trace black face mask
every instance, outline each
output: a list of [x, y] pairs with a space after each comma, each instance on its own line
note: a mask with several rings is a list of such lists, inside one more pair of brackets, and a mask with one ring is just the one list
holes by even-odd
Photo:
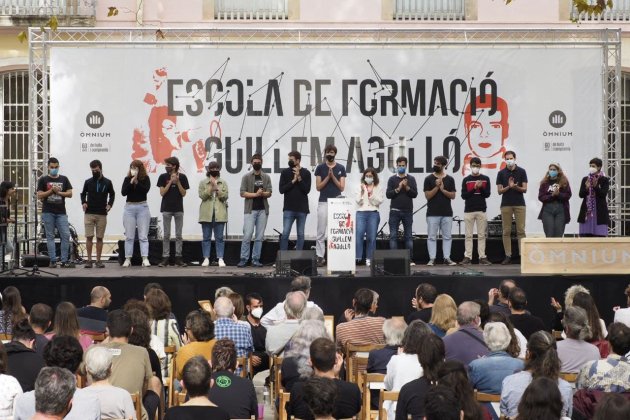
[[436, 165], [434, 166], [433, 166], [432, 170], [434, 171], [432, 172], [438, 173], [442, 172], [442, 167]]
[[100, 171], [96, 171], [98, 172], [92, 172], [92, 177], [94, 180], [98, 180], [99, 179], [101, 175]]
[[165, 169], [166, 173], [171, 174], [173, 172], [174, 168], [170, 167], [166, 167]]
[[293, 168], [297, 165], [296, 164], [293, 160], [289, 160], [288, 163], [289, 168]]
[[328, 162], [333, 162], [335, 160], [335, 156], [333, 155], [326, 155], [326, 158]]
[[220, 172], [218, 171], [208, 171], [207, 174], [208, 176], [217, 177], [219, 176]]
[[260, 171], [262, 167], [262, 164], [260, 163], [256, 163], [252, 164], [253, 169], [256, 171]]

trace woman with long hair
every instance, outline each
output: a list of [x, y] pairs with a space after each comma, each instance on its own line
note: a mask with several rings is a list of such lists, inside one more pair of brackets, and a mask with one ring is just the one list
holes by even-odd
[[562, 398], [557, 383], [551, 379], [544, 377], [540, 377], [533, 380], [524, 392], [518, 407], [518, 415], [515, 420], [528, 420], [532, 419], [541, 420], [560, 420], [562, 411]]
[[592, 296], [588, 293], [579, 292], [574, 296], [573, 305], [584, 309], [586, 312], [591, 332], [590, 337], [586, 337], [586, 341], [597, 346], [600, 352], [601, 359], [608, 357], [610, 351], [608, 342], [605, 340], [608, 334], [605, 323], [600, 317], [596, 304]]
[[441, 385], [445, 386], [453, 390], [459, 401], [464, 415], [464, 420], [482, 420], [486, 415], [480, 404], [476, 401], [473, 388], [469, 381], [465, 366], [460, 362], [452, 360], [447, 361], [440, 365], [437, 374], [437, 382]]
[[573, 392], [571, 385], [559, 377], [561, 363], [557, 353], [556, 342], [552, 335], [545, 331], [539, 331], [531, 334], [528, 344], [524, 370], [504, 378], [501, 394], [500, 408], [501, 414], [511, 418], [517, 417], [518, 411], [518, 405], [525, 390], [532, 380], [541, 377], [546, 377], [557, 383], [562, 396], [563, 404], [562, 415], [570, 417], [572, 412]]
[[[16, 193], [15, 183], [11, 181], [2, 181], [0, 184], [0, 243], [5, 243], [4, 256], [13, 254], [13, 239], [8, 237], [8, 224], [15, 222], [11, 217], [11, 208], [12, 200]], [[2, 260], [0, 263], [5, 264]]]
[[370, 167], [364, 170], [361, 178], [360, 185], [355, 196], [355, 200], [357, 204], [356, 219], [356, 261], [361, 262], [364, 256], [363, 251], [364, 245], [364, 241], [367, 242], [365, 257], [366, 257], [366, 265], [370, 266], [374, 251], [376, 247], [376, 237], [380, 220], [379, 206], [384, 201], [384, 193], [379, 181], [378, 173], [375, 169]]
[[[145, 296], [145, 302], [149, 308], [152, 334], [157, 335], [162, 342], [164, 347], [173, 346], [178, 350], [182, 345], [178, 322], [171, 312], [171, 301], [167, 294], [162, 289], [150, 289]], [[162, 377], [167, 377], [172, 367], [172, 356], [169, 354], [162, 366]]]
[[603, 162], [598, 158], [594, 158], [589, 161], [589, 174], [583, 178], [580, 185], [579, 196], [582, 200], [582, 202], [577, 220], [579, 224], [579, 235], [582, 237], [605, 237], [608, 235], [609, 213], [606, 197], [607, 197], [610, 184], [610, 180], [602, 170]]
[[510, 333], [511, 339], [510, 343], [505, 351], [513, 357], [524, 359], [526, 354], [527, 340], [519, 330], [515, 328], [512, 323], [506, 315], [500, 312], [491, 312], [488, 322], [500, 322], [506, 325]]
[[45, 336], [50, 340], [56, 336], [68, 336], [75, 337], [79, 342], [85, 352], [93, 343], [92, 337], [81, 334], [76, 307], [70, 302], [62, 302], [57, 305], [54, 316], [53, 325], [53, 330]]
[[127, 197], [127, 202], [125, 206], [123, 217], [123, 223], [125, 231], [125, 260], [122, 267], [130, 267], [134, 244], [136, 228], [137, 228], [143, 267], [151, 267], [148, 259], [149, 251], [148, 235], [151, 216], [147, 199], [147, 194], [151, 186], [150, 179], [147, 174], [144, 164], [140, 160], [135, 160], [131, 162], [128, 173], [123, 182], [121, 194]]
[[540, 183], [538, 198], [542, 203], [542, 207], [538, 219], [542, 220], [544, 233], [546, 237], [562, 237], [564, 234], [565, 226], [570, 222], [570, 212], [569, 201], [572, 195], [571, 189], [567, 178], [560, 165], [556, 163], [553, 163], [548, 166], [548, 170]]
[[310, 345], [316, 339], [322, 337], [332, 339], [326, 329], [324, 322], [319, 320], [302, 320], [296, 332], [295, 332], [286, 348], [281, 368], [282, 376], [282, 385], [286, 391], [290, 391], [294, 384], [298, 381], [312, 376], [313, 371], [310, 362]]
[[441, 338], [445, 336], [449, 330], [456, 327], [457, 305], [451, 296], [447, 294], [439, 294], [436, 298], [433, 304], [429, 325], [435, 334]]
[[18, 289], [13, 286], [7, 286], [2, 292], [2, 310], [0, 310], [0, 333], [7, 334], [12, 334], [13, 330], [13, 325], [22, 319], [26, 317], [26, 312], [24, 307], [22, 306], [21, 295]]

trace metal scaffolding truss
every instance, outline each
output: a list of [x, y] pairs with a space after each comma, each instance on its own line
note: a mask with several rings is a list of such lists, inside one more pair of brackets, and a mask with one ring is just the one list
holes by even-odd
[[343, 46], [350, 48], [403, 46], [407, 48], [443, 48], [467, 46], [473, 48], [486, 48], [510, 46], [519, 48], [538, 47], [557, 48], [598, 46], [602, 48], [602, 81], [603, 129], [601, 141], [606, 152], [603, 157], [611, 176], [611, 189], [609, 203], [614, 222], [610, 229], [610, 235], [624, 235], [624, 223], [621, 210], [621, 136], [620, 132], [621, 74], [621, 30], [543, 29], [515, 30], [495, 29], [482, 30], [450, 29], [427, 30], [376, 28], [365, 27], [360, 29], [263, 27], [253, 28], [224, 27], [217, 24], [214, 28], [80, 28], [59, 28], [55, 30], [35, 28], [29, 28], [30, 59], [29, 156], [31, 198], [35, 190], [36, 178], [42, 174], [44, 160], [48, 157], [49, 135], [49, 48], [54, 47], [147, 47], [172, 48], [186, 46], [193, 48], [206, 47], [218, 48], [239, 46], [243, 48], [255, 48], [261, 46], [280, 48], [334, 47]]

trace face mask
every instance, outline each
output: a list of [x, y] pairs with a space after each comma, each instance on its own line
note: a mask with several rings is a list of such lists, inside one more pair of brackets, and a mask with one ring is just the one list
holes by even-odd
[[513, 159], [508, 159], [507, 158], [506, 163], [508, 167], [513, 167], [515, 164], [515, 160]]
[[262, 166], [262, 164], [260, 163], [256, 163], [252, 164], [253, 169], [256, 171], [260, 171]]
[[589, 167], [589, 172], [590, 174], [594, 174], [599, 171], [598, 170], [598, 169], [594, 167]]
[[398, 167], [397, 169], [398, 173], [402, 175], [403, 174], [405, 174], [406, 168], [407, 167]]
[[478, 167], [472, 167], [471, 170], [474, 175], [478, 175], [480, 172], [480, 168]]
[[132, 177], [137, 176], [138, 174], [138, 169], [134, 168], [132, 169], [130, 169], [130, 173]]
[[99, 179], [101, 174], [100, 171], [95, 171], [97, 172], [92, 172], [92, 178], [95, 180]]
[[257, 319], [260, 319], [263, 313], [263, 308], [261, 307], [257, 307], [252, 310], [251, 313], [252, 316]]
[[558, 171], [556, 170], [550, 170], [548, 171], [549, 177], [554, 178], [556, 178], [558, 175]]
[[433, 172], [437, 173], [441, 173], [442, 171], [442, 167], [435, 165], [434, 164], [433, 169], [432, 167]]
[[170, 174], [172, 173], [174, 168], [170, 167], [166, 167], [165, 169], [166, 173]]
[[335, 156], [333, 155], [326, 155], [326, 158], [328, 162], [333, 162], [335, 160]]
[[373, 183], [373, 178], [371, 177], [365, 177], [365, 183], [369, 185]]
[[54, 169], [49, 169], [49, 174], [52, 176], [57, 176], [59, 172], [59, 168], [52, 168]]
[[290, 168], [294, 168], [296, 165], [295, 161], [291, 160], [289, 160], [288, 163], [288, 167]]
[[216, 177], [218, 177], [220, 173], [219, 171], [210, 171], [208, 172], [209, 176]]

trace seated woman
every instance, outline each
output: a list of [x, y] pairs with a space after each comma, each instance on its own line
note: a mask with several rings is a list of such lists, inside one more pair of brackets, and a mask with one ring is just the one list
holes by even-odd
[[62, 302], [57, 305], [55, 312], [52, 332], [45, 335], [49, 340], [56, 336], [71, 336], [77, 338], [84, 352], [94, 343], [90, 336], [81, 334], [76, 307], [70, 302]]
[[600, 356], [599, 349], [594, 345], [584, 340], [591, 338], [591, 331], [586, 312], [585, 310], [577, 306], [571, 306], [566, 309], [564, 317], [562, 321], [567, 338], [557, 343], [558, 353], [561, 363], [561, 372], [574, 373], [579, 372], [582, 366], [589, 361], [599, 360]]
[[449, 330], [456, 328], [456, 324], [457, 306], [451, 296], [446, 294], [441, 294], [436, 297], [433, 305], [429, 325], [435, 334], [441, 338], [445, 336]]
[[562, 407], [562, 398], [556, 381], [545, 377], [540, 377], [533, 380], [524, 392], [518, 407], [518, 415], [515, 420], [544, 419], [561, 419]]

